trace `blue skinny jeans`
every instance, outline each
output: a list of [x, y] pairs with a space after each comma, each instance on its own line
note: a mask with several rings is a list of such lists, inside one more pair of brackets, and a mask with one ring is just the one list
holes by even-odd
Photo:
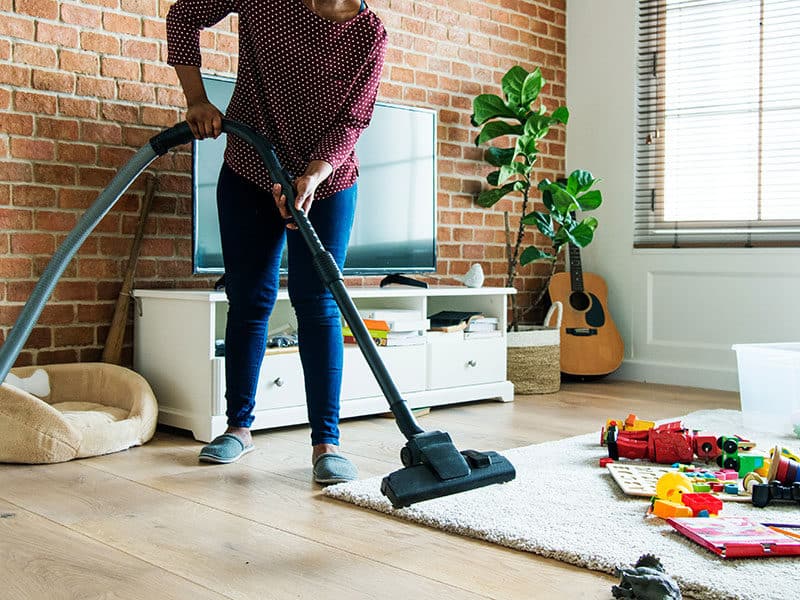
[[[267, 324], [279, 291], [279, 270], [284, 243], [288, 243], [288, 292], [297, 318], [299, 351], [303, 370], [312, 444], [339, 444], [339, 416], [343, 353], [340, 313], [333, 297], [321, 281], [313, 265], [310, 253], [298, 230], [287, 230], [271, 194], [223, 165], [218, 182], [217, 199], [225, 276], [225, 287], [229, 305], [225, 338], [226, 413], [229, 426], [249, 428], [253, 421], [256, 388], [267, 341]], [[326, 198], [315, 198], [309, 217], [321, 241], [341, 269], [344, 262], [356, 207], [357, 185]]]

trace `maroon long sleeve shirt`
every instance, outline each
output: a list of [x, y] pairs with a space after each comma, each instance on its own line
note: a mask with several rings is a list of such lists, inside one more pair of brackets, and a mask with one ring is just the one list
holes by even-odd
[[[177, 0], [167, 14], [168, 64], [201, 66], [199, 39], [200, 30], [214, 25], [231, 13], [239, 14], [239, 64], [236, 85], [225, 116], [243, 122], [263, 133], [275, 144], [282, 163], [295, 177], [301, 175], [311, 160], [325, 160], [333, 166], [333, 173], [317, 188], [316, 197], [322, 198], [352, 186], [358, 174], [358, 165], [354, 150], [357, 139], [371, 119], [385, 54], [387, 35], [379, 18], [367, 8], [345, 23], [337, 23], [321, 17], [299, 0]], [[234, 171], [266, 189], [271, 189], [271, 177], [256, 152], [245, 142], [229, 135], [225, 160]]]

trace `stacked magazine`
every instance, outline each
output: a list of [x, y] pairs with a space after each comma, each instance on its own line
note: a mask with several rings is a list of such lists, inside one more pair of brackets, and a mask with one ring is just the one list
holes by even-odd
[[[360, 308], [359, 312], [374, 342], [380, 346], [399, 346], [420, 345], [425, 343], [425, 332], [430, 325], [430, 320], [423, 318], [418, 310], [410, 309]], [[355, 344], [356, 340], [351, 329], [343, 323], [343, 335], [345, 344]]]

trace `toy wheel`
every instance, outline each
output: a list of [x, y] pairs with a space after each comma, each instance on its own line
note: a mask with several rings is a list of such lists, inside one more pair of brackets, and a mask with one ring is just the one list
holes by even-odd
[[712, 444], [709, 442], [705, 442], [701, 445], [701, 449], [704, 455], [706, 455], [706, 456], [710, 454], [713, 448]]
[[722, 446], [724, 438], [722, 437], [718, 437], [716, 441], [716, 444], [718, 448], [722, 449]]
[[723, 467], [723, 458], [722, 456], [718, 456], [716, 459], [716, 463], [719, 467]]
[[736, 458], [732, 457], [728, 457], [724, 459], [723, 464], [722, 463], [723, 468], [738, 471], [740, 465], [740, 461]]
[[731, 438], [726, 438], [723, 442], [722, 446], [722, 450], [728, 454], [734, 454], [738, 452], [738, 440]]

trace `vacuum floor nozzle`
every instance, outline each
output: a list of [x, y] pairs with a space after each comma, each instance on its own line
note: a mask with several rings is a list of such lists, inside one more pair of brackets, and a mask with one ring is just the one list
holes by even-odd
[[513, 480], [516, 475], [515, 467], [503, 456], [493, 451], [482, 453], [469, 450], [461, 452], [470, 467], [467, 474], [447, 479], [440, 478], [428, 464], [418, 464], [404, 468], [389, 474], [382, 480], [381, 491], [390, 501], [394, 508], [402, 508], [423, 501], [470, 490], [493, 484], [503, 483]]

